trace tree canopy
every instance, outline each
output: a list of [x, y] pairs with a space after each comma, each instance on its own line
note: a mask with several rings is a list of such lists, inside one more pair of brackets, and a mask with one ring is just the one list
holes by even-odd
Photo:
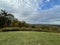
[[29, 25], [24, 21], [20, 21], [14, 17], [14, 15], [9, 13], [4, 10], [1, 9], [0, 16], [0, 28], [3, 27], [27, 27]]

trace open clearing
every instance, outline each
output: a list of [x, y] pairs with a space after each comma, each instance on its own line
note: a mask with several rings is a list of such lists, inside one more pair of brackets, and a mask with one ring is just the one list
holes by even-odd
[[18, 31], [16, 32], [0, 32], [0, 45], [60, 45], [60, 33], [54, 33], [42, 32], [35, 32], [29, 31], [31, 32], [25, 31], [27, 32], [23, 31]]

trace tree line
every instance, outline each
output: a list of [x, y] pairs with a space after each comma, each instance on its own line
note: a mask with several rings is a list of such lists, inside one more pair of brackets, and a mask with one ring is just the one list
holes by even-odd
[[28, 25], [25, 21], [19, 21], [19, 20], [15, 18], [13, 14], [9, 13], [4, 10], [1, 9], [0, 14], [0, 28], [7, 27], [29, 27], [29, 23]]

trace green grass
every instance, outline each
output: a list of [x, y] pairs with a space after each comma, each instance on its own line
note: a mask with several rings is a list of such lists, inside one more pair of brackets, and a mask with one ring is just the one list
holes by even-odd
[[23, 31], [24, 32], [21, 31], [19, 32], [0, 32], [0, 45], [60, 45], [60, 33], [54, 33], [42, 32], [33, 32], [31, 31], [29, 32], [25, 31], [27, 32]]

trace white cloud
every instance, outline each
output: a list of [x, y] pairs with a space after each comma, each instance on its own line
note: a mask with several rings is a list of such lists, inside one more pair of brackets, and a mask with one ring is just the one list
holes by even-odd
[[46, 2], [49, 2], [51, 0], [46, 0]]
[[[37, 11], [37, 10], [39, 6], [42, 2], [42, 0], [0, 0], [1, 3], [0, 4], [1, 4], [0, 7], [1, 8], [8, 10], [10, 12], [15, 14], [15, 17], [19, 18], [18, 17], [20, 18], [18, 19], [24, 20], [25, 20], [26, 17], [27, 18]], [[18, 16], [17, 17], [17, 15], [18, 15]], [[24, 19], [23, 19], [23, 18], [24, 18]]]
[[[55, 21], [55, 24], [60, 24], [60, 6], [58, 5], [54, 6], [54, 7], [47, 10], [40, 10], [39, 11], [36, 9], [40, 8], [41, 9], [41, 6], [44, 4], [42, 4], [44, 0], [0, 0], [0, 8], [7, 10], [9, 12], [14, 14], [14, 16], [20, 20], [23, 20], [29, 23], [46, 23], [53, 24]], [[48, 2], [51, 0], [46, 0]]]
[[[60, 23], [60, 6], [56, 6], [58, 5], [55, 6], [52, 8], [48, 10], [43, 10], [42, 12], [42, 10], [39, 12], [35, 14], [34, 15], [34, 16], [29, 17], [28, 23], [30, 19], [30, 24], [31, 22], [34, 23], [41, 23], [50, 24], [54, 24], [54, 22], [57, 24], [59, 24]], [[59, 23], [58, 23], [58, 22], [59, 22]]]

